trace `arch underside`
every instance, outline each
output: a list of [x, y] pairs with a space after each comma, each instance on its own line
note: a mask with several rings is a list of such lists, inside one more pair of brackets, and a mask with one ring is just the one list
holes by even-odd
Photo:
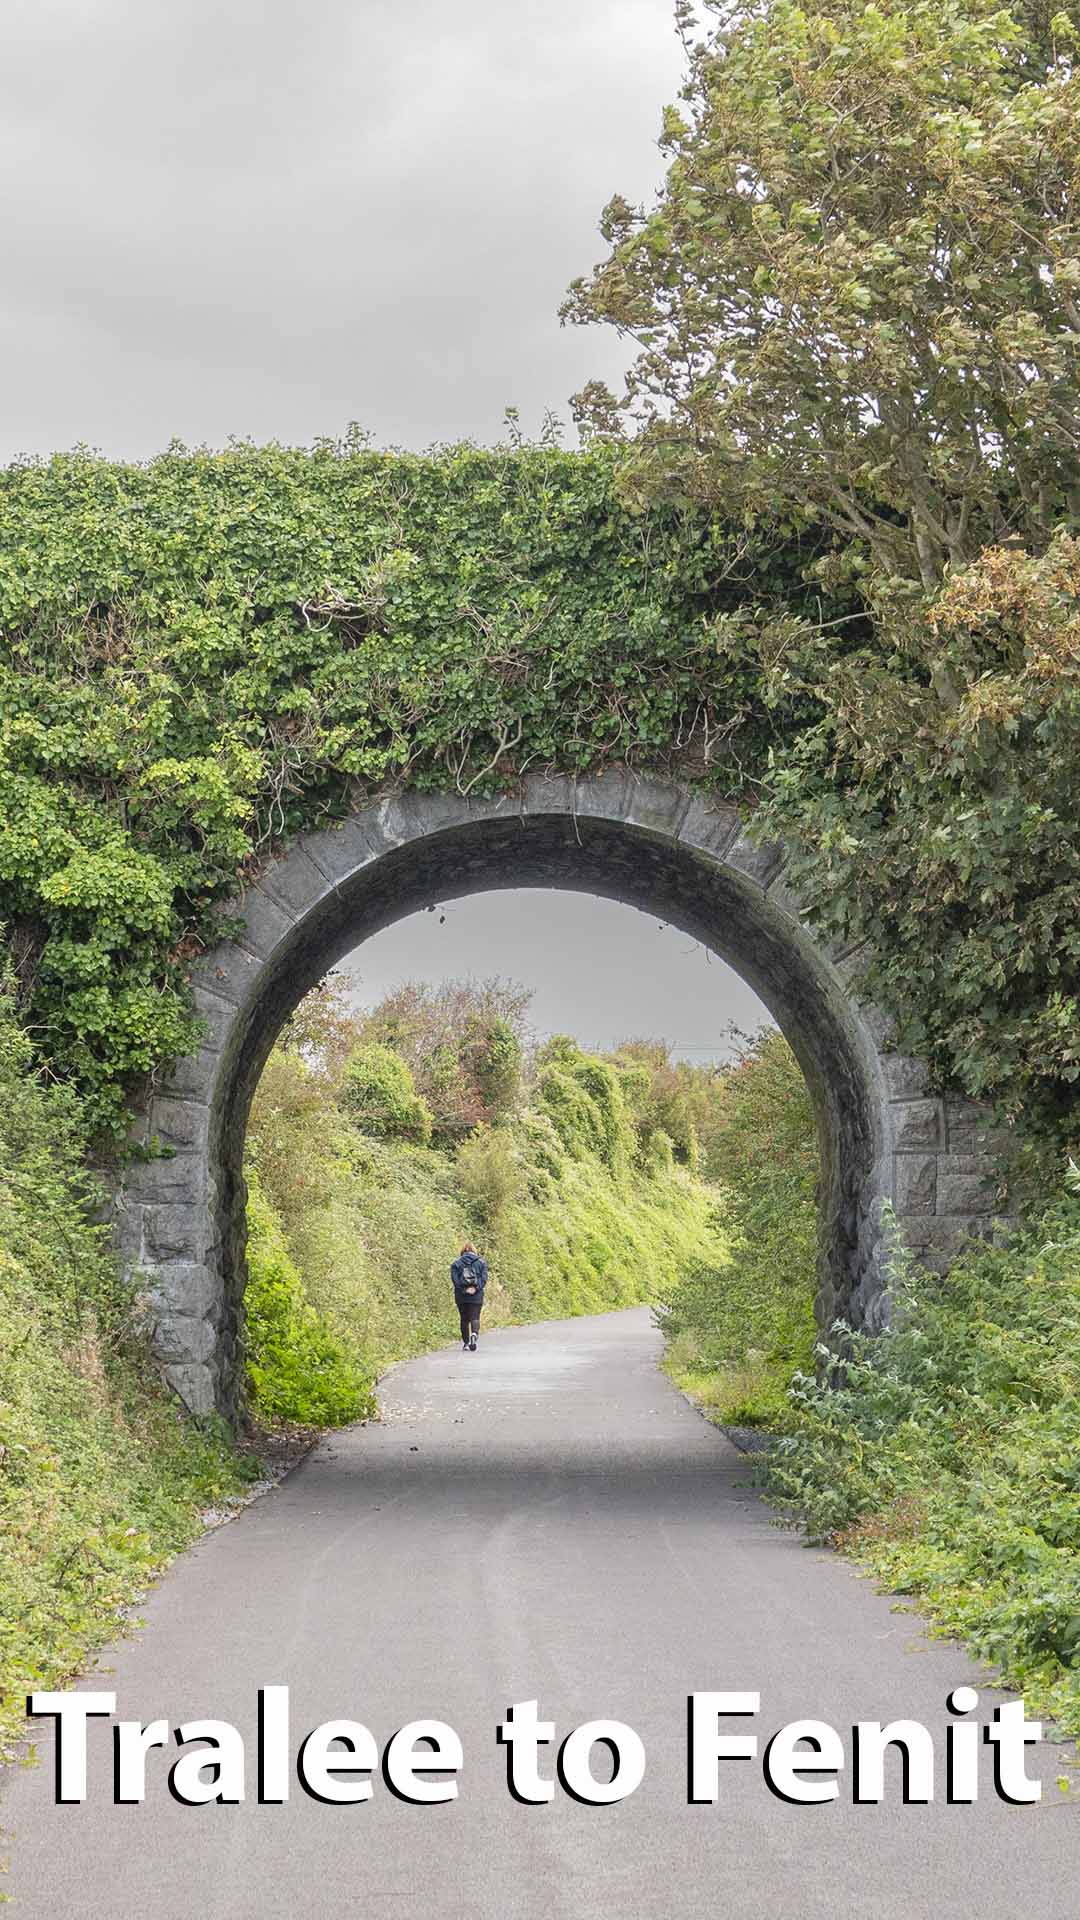
[[874, 1331], [888, 1317], [882, 1203], [895, 1205], [909, 1243], [940, 1266], [965, 1232], [987, 1226], [993, 1178], [977, 1109], [930, 1095], [920, 1066], [883, 1051], [883, 1023], [856, 1001], [844, 962], [825, 953], [803, 924], [782, 879], [782, 855], [746, 841], [737, 813], [655, 783], [598, 781], [560, 786], [551, 805], [550, 783], [535, 783], [532, 801], [478, 803], [415, 794], [371, 807], [340, 828], [309, 836], [270, 866], [238, 906], [244, 928], [200, 963], [195, 999], [210, 1028], [205, 1048], [178, 1068], [151, 1102], [140, 1132], [163, 1142], [171, 1157], [132, 1168], [119, 1195], [120, 1238], [125, 1260], [144, 1272], [165, 1374], [193, 1411], [234, 1413], [238, 1404], [244, 1268], [243, 1141], [250, 1101], [277, 1032], [300, 999], [343, 956], [392, 921], [440, 901], [498, 888], [565, 888], [601, 895], [642, 909], [694, 936], [734, 967], [768, 1007], [800, 1060], [817, 1113], [821, 1158], [818, 1317], [826, 1329], [838, 1315]]

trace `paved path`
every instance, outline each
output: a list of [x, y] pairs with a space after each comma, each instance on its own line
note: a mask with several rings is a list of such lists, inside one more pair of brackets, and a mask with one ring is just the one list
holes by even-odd
[[[288, 1682], [297, 1731], [343, 1715], [367, 1723], [382, 1743], [405, 1720], [435, 1715], [460, 1731], [467, 1759], [456, 1804], [408, 1807], [378, 1783], [367, 1804], [324, 1806], [295, 1790], [288, 1806], [180, 1807], [164, 1790], [171, 1754], [151, 1754], [145, 1804], [113, 1807], [108, 1729], [90, 1740], [90, 1796], [82, 1807], [52, 1804], [52, 1765], [14, 1776], [0, 1810], [12, 1863], [6, 1886], [20, 1920], [361, 1920], [385, 1915], [417, 1920], [680, 1920], [701, 1915], [896, 1920], [1076, 1913], [1080, 1905], [1080, 1815], [1051, 1788], [1041, 1807], [1008, 1808], [988, 1788], [976, 1807], [853, 1806], [791, 1807], [768, 1793], [758, 1764], [724, 1763], [719, 1805], [686, 1804], [685, 1699], [691, 1689], [759, 1689], [762, 1736], [796, 1717], [820, 1717], [846, 1733], [855, 1718], [912, 1717], [940, 1730], [947, 1690], [977, 1677], [956, 1650], [932, 1644], [842, 1564], [776, 1529], [746, 1485], [746, 1463], [655, 1371], [659, 1343], [644, 1310], [486, 1335], [476, 1356], [446, 1350], [396, 1370], [383, 1386], [384, 1423], [331, 1436], [283, 1486], [185, 1556], [147, 1602], [145, 1631], [107, 1654], [92, 1685], [114, 1687], [127, 1717], [227, 1718], [253, 1739], [256, 1686]], [[642, 1734], [649, 1762], [642, 1787], [618, 1806], [590, 1809], [561, 1794], [551, 1806], [520, 1806], [510, 1797], [493, 1729], [510, 1701], [536, 1698], [561, 1735], [586, 1718], [620, 1718]], [[1051, 1783], [1063, 1756], [1040, 1751], [1037, 1770]]]

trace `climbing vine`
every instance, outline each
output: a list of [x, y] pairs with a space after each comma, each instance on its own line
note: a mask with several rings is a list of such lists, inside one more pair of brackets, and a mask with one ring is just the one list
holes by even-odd
[[739, 801], [789, 841], [800, 886], [827, 932], [867, 942], [876, 997], [899, 1013], [902, 1037], [973, 1092], [1070, 1114], [1079, 1061], [1072, 973], [1080, 853], [1065, 803], [1075, 764], [1075, 556], [1071, 550], [958, 579], [936, 614], [964, 693], [945, 710], [928, 701], [924, 669], [874, 626], [819, 530], [708, 509], [672, 492], [638, 506], [619, 448], [450, 448], [425, 456], [375, 452], [357, 435], [304, 450], [237, 445], [221, 453], [173, 449], [145, 465], [114, 464], [82, 451], [0, 473], [0, 912], [18, 978], [21, 1013], [51, 1074], [78, 1084], [95, 1133], [121, 1139], [139, 1081], [196, 1043], [188, 974], [216, 929], [212, 910], [284, 842], [389, 788], [510, 791], [530, 770], [593, 773], [619, 764], [668, 772]]
[[808, 593], [800, 578], [807, 547], [774, 531], [730, 527], [678, 506], [642, 516], [618, 503], [611, 457], [526, 447], [499, 451], [452, 449], [428, 457], [375, 453], [354, 436], [305, 451], [238, 446], [221, 453], [170, 451], [146, 465], [116, 465], [82, 452], [12, 468], [0, 477], [0, 912], [14, 949], [24, 1012], [53, 1071], [81, 1084], [95, 1128], [121, 1133], [132, 1083], [193, 1043], [185, 974], [208, 931], [207, 911], [278, 843], [393, 783], [480, 793], [511, 784], [529, 769], [593, 770], [618, 762], [680, 766], [701, 778], [739, 784], [776, 732], [750, 655], [718, 656], [709, 625], [717, 612]]

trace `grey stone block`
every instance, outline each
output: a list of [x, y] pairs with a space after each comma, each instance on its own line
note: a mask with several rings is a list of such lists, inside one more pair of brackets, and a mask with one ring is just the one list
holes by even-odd
[[979, 1214], [949, 1215], [911, 1215], [898, 1215], [898, 1223], [905, 1244], [927, 1264], [926, 1254], [935, 1252], [945, 1258], [946, 1264], [955, 1257], [966, 1242], [974, 1238], [987, 1238], [990, 1223], [987, 1216]]
[[741, 832], [726, 852], [723, 865], [736, 871], [745, 878], [765, 888], [779, 875], [783, 865], [783, 849], [775, 843], [756, 843], [745, 832]]
[[961, 1175], [978, 1177], [993, 1183], [997, 1172], [993, 1156], [980, 1152], [950, 1152], [939, 1154], [939, 1175]]
[[208, 1320], [212, 1325], [220, 1317], [219, 1306], [220, 1281], [205, 1263], [171, 1262], [155, 1268], [144, 1268], [142, 1272], [142, 1287], [147, 1302], [156, 1316], [192, 1317]]
[[164, 1378], [192, 1416], [208, 1416], [218, 1410], [217, 1380], [214, 1372], [206, 1363], [196, 1364], [173, 1363], [164, 1367]]
[[575, 789], [575, 810], [579, 815], [608, 820], [623, 820], [632, 816], [635, 793], [640, 790], [640, 784], [630, 770], [623, 767], [614, 767], [609, 771], [577, 781]]
[[197, 1053], [183, 1057], [175, 1062], [163, 1074], [159, 1089], [163, 1096], [190, 1099], [208, 1105], [212, 1099], [215, 1081], [220, 1062], [220, 1055], [217, 1049], [205, 1045]]
[[887, 1094], [891, 1099], [902, 1100], [916, 1099], [928, 1093], [930, 1083], [928, 1070], [923, 1062], [895, 1053], [884, 1053], [881, 1057], [881, 1070]]
[[310, 857], [331, 884], [339, 886], [370, 865], [386, 850], [386, 841], [373, 818], [367, 812], [308, 837], [305, 843]]
[[129, 1271], [138, 1266], [142, 1252], [143, 1206], [136, 1196], [128, 1195], [121, 1181], [114, 1204], [113, 1221], [113, 1239], [123, 1265]]
[[721, 859], [737, 837], [741, 826], [740, 814], [736, 808], [718, 801], [711, 802], [701, 795], [694, 794], [682, 818], [679, 829], [679, 841], [697, 851]]
[[575, 783], [569, 776], [546, 773], [527, 775], [523, 784], [523, 810], [532, 815], [554, 814], [559, 815], [572, 813], [576, 810]]
[[237, 1016], [236, 1007], [216, 994], [204, 982], [200, 981], [195, 984], [193, 995], [195, 1010], [199, 1018], [206, 1023], [206, 1037], [211, 1048], [220, 1054], [228, 1041], [232, 1025]]
[[866, 972], [868, 956], [864, 947], [860, 946], [853, 949], [839, 951], [837, 955], [832, 961], [833, 970], [848, 989], [855, 995]]
[[123, 1171], [122, 1192], [127, 1203], [157, 1203], [166, 1201], [171, 1205], [197, 1206], [207, 1195], [206, 1151], [194, 1149], [142, 1162], [134, 1162]]
[[269, 959], [289, 936], [294, 923], [294, 916], [287, 912], [264, 891], [260, 885], [254, 885], [236, 902], [236, 912], [243, 921], [243, 930], [238, 936], [239, 943], [261, 960]]
[[313, 860], [302, 843], [296, 843], [282, 859], [270, 863], [260, 874], [256, 889], [270, 898], [294, 921], [305, 916], [334, 890], [334, 884]]
[[164, 1144], [175, 1149], [205, 1149], [209, 1122], [207, 1108], [201, 1102], [180, 1099], [164, 1094], [155, 1094], [150, 1105], [150, 1132]]
[[218, 944], [203, 957], [193, 971], [193, 983], [204, 983], [211, 991], [238, 1006], [258, 987], [262, 969], [262, 960], [231, 942], [226, 941]]
[[880, 1052], [888, 1051], [895, 1036], [895, 1025], [892, 1017], [871, 1003], [860, 1002], [860, 1011], [864, 1026]]
[[672, 783], [637, 779], [631, 788], [625, 818], [628, 823], [647, 832], [677, 837], [689, 805], [689, 797], [686, 790]]
[[898, 1149], [941, 1147], [944, 1136], [944, 1120], [940, 1101], [929, 1099], [897, 1103], [891, 1108], [895, 1144]]
[[954, 1151], [967, 1153], [983, 1151], [996, 1154], [1006, 1151], [1012, 1137], [1008, 1129], [997, 1126], [991, 1109], [977, 1103], [951, 1099], [946, 1102], [946, 1117], [949, 1148]]
[[984, 1171], [980, 1174], [942, 1174], [938, 1181], [938, 1207], [943, 1214], [990, 1214], [998, 1203], [997, 1182]]
[[184, 1204], [165, 1203], [143, 1206], [141, 1267], [156, 1267], [174, 1261], [182, 1261], [200, 1265], [208, 1242], [208, 1224], [203, 1209]]
[[156, 1319], [152, 1343], [156, 1358], [167, 1363], [191, 1365], [208, 1362], [216, 1347], [216, 1330], [208, 1321], [193, 1316], [165, 1313]]
[[788, 918], [800, 925], [804, 924], [805, 908], [799, 895], [780, 876], [768, 884], [768, 898], [770, 906], [785, 914]]
[[914, 1213], [931, 1213], [935, 1210], [937, 1165], [936, 1156], [931, 1154], [899, 1153], [896, 1157], [896, 1210], [899, 1216]]

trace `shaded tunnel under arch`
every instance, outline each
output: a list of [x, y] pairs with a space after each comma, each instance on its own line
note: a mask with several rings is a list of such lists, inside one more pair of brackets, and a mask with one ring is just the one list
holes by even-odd
[[[817, 1117], [821, 1160], [817, 1313], [823, 1328], [839, 1316], [874, 1331], [888, 1318], [882, 1203], [894, 1204], [908, 1239], [941, 1264], [962, 1233], [986, 1224], [991, 1163], [951, 1151], [950, 1128], [968, 1143], [979, 1110], [930, 1094], [920, 1065], [883, 1050], [884, 1025], [853, 993], [845, 965], [810, 934], [783, 879], [783, 850], [750, 843], [735, 808], [709, 806], [689, 789], [617, 775], [585, 782], [533, 780], [513, 799], [473, 802], [451, 796], [408, 794], [370, 804], [342, 826], [304, 837], [268, 868], [229, 913], [243, 917], [243, 931], [206, 955], [197, 969], [196, 1002], [209, 1027], [206, 1045], [155, 1091], [140, 1122], [140, 1137], [161, 1140], [170, 1156], [131, 1167], [118, 1194], [118, 1226], [125, 1262], [143, 1273], [164, 1374], [193, 1411], [235, 1414], [240, 1401], [245, 1232], [242, 1148], [251, 1099], [276, 1035], [298, 1002], [341, 958], [387, 924], [434, 903], [483, 891], [524, 887], [571, 888], [636, 906], [694, 936], [732, 966], [756, 992], [785, 1034], [806, 1076]], [[961, 1159], [967, 1168], [964, 1206], [945, 1213], [937, 1205], [940, 1162]]]

